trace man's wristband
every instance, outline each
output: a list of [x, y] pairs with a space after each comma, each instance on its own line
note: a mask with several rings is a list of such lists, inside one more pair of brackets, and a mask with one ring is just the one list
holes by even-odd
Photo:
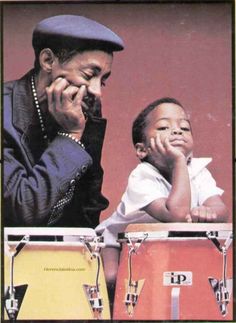
[[60, 131], [58, 131], [58, 135], [65, 137], [66, 137], [72, 140], [82, 147], [84, 150], [85, 148], [85, 147], [83, 143], [78, 139], [73, 136], [69, 133]]

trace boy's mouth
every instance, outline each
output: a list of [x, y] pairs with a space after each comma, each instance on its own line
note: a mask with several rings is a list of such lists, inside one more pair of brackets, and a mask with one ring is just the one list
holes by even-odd
[[174, 147], [182, 147], [184, 144], [185, 146], [186, 140], [182, 139], [173, 139], [175, 140], [170, 140], [170, 144]]

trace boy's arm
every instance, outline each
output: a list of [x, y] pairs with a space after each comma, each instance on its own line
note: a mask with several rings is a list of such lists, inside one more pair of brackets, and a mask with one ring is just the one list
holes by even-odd
[[160, 198], [152, 202], [144, 208], [145, 212], [162, 222], [186, 222], [188, 218], [186, 218], [190, 211], [191, 195], [189, 177], [185, 158], [181, 158], [177, 161], [176, 161], [173, 167], [172, 178], [172, 188], [168, 198]]
[[151, 145], [152, 149], [157, 151], [157, 157], [161, 153], [164, 158], [169, 165], [171, 174], [171, 180], [172, 188], [168, 198], [161, 198], [154, 201], [147, 205], [144, 209], [147, 213], [160, 221], [165, 222], [186, 222], [189, 216], [191, 203], [191, 192], [190, 183], [187, 165], [186, 161], [186, 157], [180, 151], [174, 147], [170, 145], [168, 139], [165, 141], [164, 146], [162, 146], [158, 137], [155, 142], [155, 145], [152, 140]]
[[224, 203], [219, 195], [215, 195], [210, 197], [204, 202], [202, 206], [193, 208], [190, 212], [190, 214], [192, 222], [227, 222], [228, 218], [228, 211]]
[[185, 157], [181, 157], [183, 158], [178, 158], [175, 162], [173, 169], [172, 176], [172, 188], [169, 196], [166, 201], [165, 205], [168, 212], [168, 216], [170, 217], [170, 221], [181, 222], [186, 221], [186, 217], [190, 210], [191, 202], [191, 191], [188, 170]]

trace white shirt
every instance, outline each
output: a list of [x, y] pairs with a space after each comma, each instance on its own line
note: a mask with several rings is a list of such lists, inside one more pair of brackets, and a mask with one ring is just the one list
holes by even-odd
[[[166, 198], [169, 196], [172, 186], [160, 173], [158, 169], [146, 162], [141, 162], [130, 174], [127, 187], [116, 210], [110, 217], [100, 223], [95, 229], [98, 234], [102, 234], [104, 237], [104, 241], [107, 246], [114, 246], [119, 247], [119, 243], [116, 242], [118, 233], [123, 232], [128, 224], [133, 223], [149, 223], [160, 222], [141, 209], [155, 200], [161, 198]], [[216, 183], [208, 169], [206, 167], [212, 160], [212, 158], [192, 158], [192, 159], [188, 166], [188, 170], [190, 179], [191, 193], [191, 209], [201, 205], [211, 196], [223, 194], [223, 190], [217, 187]]]

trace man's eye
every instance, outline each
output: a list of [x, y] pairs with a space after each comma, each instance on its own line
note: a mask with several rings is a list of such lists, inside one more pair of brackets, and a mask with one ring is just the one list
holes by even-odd
[[102, 80], [101, 82], [101, 86], [105, 87], [106, 85], [106, 84], [105, 80]]
[[89, 81], [89, 80], [94, 76], [90, 74], [84, 73], [83, 76], [85, 80]]
[[157, 130], [163, 131], [168, 129], [170, 127], [164, 126], [166, 127], [162, 126], [164, 127], [158, 127]]
[[181, 130], [186, 131], [190, 131], [190, 128], [186, 127], [181, 127]]

